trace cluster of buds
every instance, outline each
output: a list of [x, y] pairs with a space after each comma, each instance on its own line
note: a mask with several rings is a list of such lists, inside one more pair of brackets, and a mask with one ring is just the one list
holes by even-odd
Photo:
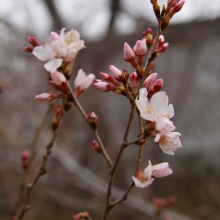
[[158, 18], [156, 19], [161, 19], [162, 23], [161, 24], [161, 29], [162, 31], [166, 28], [169, 23], [170, 19], [174, 16], [173, 15], [181, 10], [185, 2], [185, 0], [168, 0], [166, 8], [163, 4], [162, 10], [160, 10], [160, 6], [158, 4], [157, 0], [151, 0], [151, 4], [152, 4], [155, 15]]
[[[150, 48], [154, 42], [153, 37], [153, 32], [149, 27], [143, 34], [143, 39], [137, 41], [133, 49], [126, 43], [124, 43], [124, 60], [130, 63], [135, 70], [134, 72], [130, 73], [125, 69], [121, 70], [114, 66], [115, 65], [110, 65], [109, 67], [111, 75], [103, 72], [99, 72], [102, 79], [94, 79], [94, 87], [103, 92], [107, 92], [112, 91], [118, 94], [127, 95], [128, 91], [135, 99], [137, 92], [138, 84], [142, 78], [144, 72], [143, 59], [147, 52], [147, 48]], [[152, 73], [152, 79], [146, 80], [143, 85], [153, 91], [149, 91], [149, 96], [158, 91], [162, 88], [163, 82], [161, 78], [155, 81], [154, 85], [152, 85], [152, 80], [158, 76]], [[156, 48], [156, 52], [154, 58], [156, 58], [160, 52], [164, 52], [167, 48], [169, 44], [164, 41], [163, 35], [161, 35], [158, 40]], [[150, 75], [152, 70], [154, 66], [154, 62], [151, 62], [147, 75]]]

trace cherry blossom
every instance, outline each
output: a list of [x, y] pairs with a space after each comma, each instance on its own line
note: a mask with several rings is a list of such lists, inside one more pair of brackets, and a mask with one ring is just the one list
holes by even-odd
[[48, 61], [44, 66], [48, 72], [55, 72], [57, 68], [61, 66], [63, 61], [68, 62], [72, 62], [75, 58], [77, 54], [78, 51], [84, 47], [84, 41], [80, 40], [80, 36], [78, 32], [77, 31], [72, 29], [72, 30], [66, 33], [65, 32], [65, 28], [62, 28], [62, 29], [59, 36], [56, 32], [51, 32], [49, 39], [44, 45], [35, 47], [32, 53], [40, 60], [44, 61]]
[[154, 94], [150, 100], [148, 100], [147, 95], [148, 93], [146, 88], [142, 88], [139, 92], [139, 99], [136, 99], [135, 101], [138, 108], [140, 112], [140, 116], [146, 120], [152, 121], [156, 121], [157, 118], [162, 114], [168, 115], [166, 116], [169, 118], [170, 118], [174, 116], [174, 112], [173, 105], [171, 104], [168, 105], [168, 97], [166, 94], [166, 92], [161, 91]]
[[152, 166], [151, 162], [149, 160], [149, 165], [143, 170], [145, 171], [138, 170], [135, 177], [133, 176], [132, 178], [137, 188], [138, 187], [143, 188], [149, 186], [154, 180], [154, 178], [159, 178], [164, 177], [173, 173], [171, 169], [169, 168], [169, 164], [165, 162], [166, 163], [162, 163]]
[[156, 120], [155, 126], [156, 130], [160, 132], [161, 133], [167, 133], [172, 131], [176, 129], [176, 128], [173, 124], [173, 122], [169, 120], [168, 116], [164, 114], [163, 114], [159, 116], [158, 117]]
[[158, 133], [153, 141], [158, 142], [158, 143], [160, 147], [163, 152], [170, 155], [174, 155], [174, 151], [178, 148], [181, 148], [182, 146], [181, 142], [179, 138], [181, 135], [180, 133], [176, 132], [169, 132], [165, 133]]
[[75, 96], [77, 97], [89, 87], [92, 83], [95, 78], [95, 75], [94, 74], [90, 74], [86, 75], [84, 71], [81, 68], [78, 72], [74, 82], [75, 90]]

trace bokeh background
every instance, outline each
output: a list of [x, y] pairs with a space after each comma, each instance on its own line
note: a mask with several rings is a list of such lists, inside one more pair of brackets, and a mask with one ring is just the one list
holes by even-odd
[[[81, 68], [88, 73], [94, 73], [99, 79], [99, 71], [109, 72], [108, 67], [111, 63], [121, 69], [133, 70], [123, 59], [123, 45], [125, 41], [132, 46], [140, 39], [142, 31], [150, 26], [156, 33], [156, 21], [149, 0], [104, 0], [100, 1], [90, 0], [86, 1], [78, 0], [33, 0], [27, 1], [1, 0], [0, 13], [0, 82], [1, 86], [0, 107], [0, 219], [8, 219], [18, 193], [22, 172], [20, 156], [23, 150], [30, 149], [35, 133], [47, 108], [47, 103], [42, 103], [32, 100], [36, 94], [48, 91], [47, 76], [42, 62], [30, 54], [23, 52], [23, 47], [27, 45], [26, 36], [36, 36], [42, 42], [46, 41], [51, 30], [59, 32], [62, 27], [73, 28], [79, 31], [86, 42], [86, 49], [80, 51], [73, 69], [72, 85], [77, 71]], [[183, 148], [178, 149], [175, 156], [164, 155], [153, 141], [149, 141], [145, 148], [142, 169], [146, 166], [149, 159], [155, 164], [165, 161], [169, 162], [174, 172], [172, 176], [157, 180], [149, 187], [142, 190], [134, 188], [127, 202], [113, 210], [109, 219], [156, 219], [151, 217], [153, 209], [149, 202], [156, 197], [168, 197], [175, 194], [178, 202], [171, 208], [172, 212], [166, 212], [165, 216], [173, 216], [173, 220], [190, 219], [219, 220], [220, 216], [220, 103], [219, 95], [220, 91], [220, 41], [220, 1], [192, 0], [187, 1], [182, 10], [175, 15], [164, 34], [166, 40], [170, 45], [167, 51], [156, 60], [154, 69], [164, 81], [164, 87], [175, 110], [174, 124], [182, 135], [181, 139]], [[89, 147], [94, 137], [76, 109], [72, 108], [66, 115], [47, 166], [47, 174], [38, 182], [32, 197], [31, 208], [24, 219], [71, 219], [71, 215], [86, 210], [91, 214], [93, 220], [99, 219], [102, 212], [108, 173], [108, 169], [103, 159]], [[124, 97], [111, 93], [101, 93], [91, 86], [79, 99], [86, 111], [95, 111], [99, 118], [99, 130], [109, 155], [114, 159], [118, 150], [129, 112], [129, 103]], [[138, 146], [131, 146], [125, 152], [120, 163], [114, 191], [117, 197], [129, 184], [134, 171], [138, 153]], [[32, 181], [39, 167], [43, 153], [52, 133], [50, 124], [52, 115], [52, 110], [37, 143], [37, 154], [29, 173], [28, 182]], [[130, 138], [135, 137], [138, 126], [134, 125]], [[158, 1], [162, 4], [167, 1]]]

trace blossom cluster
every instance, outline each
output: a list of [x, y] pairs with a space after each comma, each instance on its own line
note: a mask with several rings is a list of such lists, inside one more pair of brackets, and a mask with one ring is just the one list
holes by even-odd
[[[140, 113], [140, 117], [146, 120], [146, 124], [145, 131], [146, 137], [152, 136], [163, 152], [170, 155], [174, 155], [174, 151], [182, 146], [179, 138], [181, 134], [174, 131], [176, 128], [170, 120], [174, 115], [173, 105], [168, 103], [169, 101], [165, 91], [161, 91], [163, 84], [163, 79], [157, 78], [158, 74], [152, 72], [154, 65], [153, 61], [160, 53], [165, 51], [168, 47], [168, 43], [165, 42], [163, 35], [160, 35], [156, 43], [153, 39], [153, 33], [150, 28], [143, 32], [143, 39], [137, 41], [134, 47], [132, 49], [126, 42], [124, 45], [124, 60], [130, 63], [133, 68], [135, 68], [135, 71], [131, 73], [125, 69], [121, 70], [113, 65], [108, 66], [111, 74], [100, 72], [102, 79], [94, 79], [94, 87], [103, 92], [113, 91], [113, 92], [127, 96], [131, 102], [134, 101]], [[146, 187], [152, 183], [155, 178], [163, 177], [172, 174], [172, 170], [169, 167], [169, 163], [163, 163], [152, 166], [151, 161], [144, 171], [138, 169], [136, 173], [132, 178], [136, 186], [141, 188]], [[152, 47], [153, 44], [155, 44], [156, 53], [154, 55], [147, 71], [145, 69], [143, 62], [144, 57]]]
[[[85, 47], [84, 45], [84, 41], [80, 39], [80, 34], [76, 30], [72, 30], [65, 33], [65, 28], [62, 28], [59, 34], [51, 31], [49, 39], [45, 44], [41, 45], [39, 41], [34, 37], [28, 37], [28, 41], [32, 44], [29, 46], [25, 47], [25, 51], [30, 52], [37, 57], [40, 61], [47, 61], [44, 65], [50, 76], [49, 82], [53, 88], [57, 90], [62, 93], [57, 94], [50, 92], [46, 92], [35, 96], [35, 99], [41, 101], [51, 101], [58, 98], [65, 98], [68, 93], [68, 87], [66, 83], [70, 77], [73, 64], [78, 52]], [[75, 90], [75, 96], [76, 98], [90, 86], [95, 78], [94, 74], [86, 75], [84, 71], [81, 68], [78, 72], [74, 82]], [[71, 99], [67, 100], [71, 102]]]

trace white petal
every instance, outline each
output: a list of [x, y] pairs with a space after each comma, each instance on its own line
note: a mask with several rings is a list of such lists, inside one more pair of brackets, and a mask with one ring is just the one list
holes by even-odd
[[61, 66], [63, 60], [60, 58], [58, 59], [49, 60], [44, 66], [45, 67], [47, 71], [51, 72], [55, 72], [57, 69], [57, 68]]
[[77, 74], [76, 79], [75, 77], [74, 84], [75, 88], [82, 86], [86, 78], [86, 76], [85, 72], [81, 69], [80, 69]]
[[54, 58], [55, 54], [51, 48], [50, 47], [42, 46], [39, 46], [35, 47], [32, 53], [33, 54], [40, 60], [45, 61], [47, 61]]

